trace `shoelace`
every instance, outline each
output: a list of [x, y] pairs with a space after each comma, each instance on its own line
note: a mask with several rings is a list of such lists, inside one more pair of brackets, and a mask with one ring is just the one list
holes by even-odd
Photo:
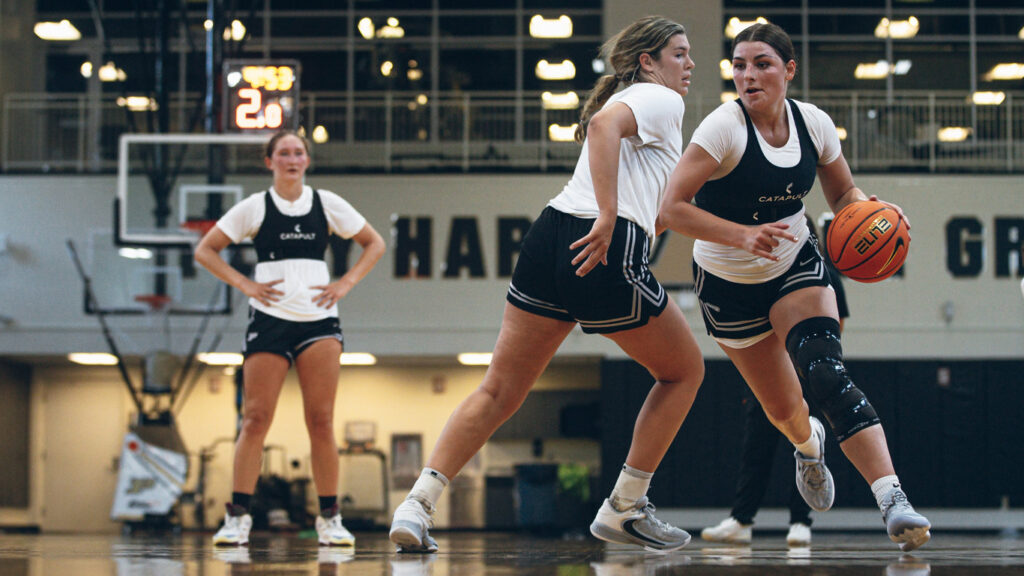
[[909, 502], [905, 494], [902, 490], [896, 490], [891, 500], [885, 504], [884, 516], [887, 518], [891, 510], [895, 508], [899, 505], [899, 507], [909, 506]]
[[672, 529], [672, 526], [654, 516], [654, 512], [656, 511], [656, 507], [649, 501], [648, 497], [645, 496], [636, 502], [636, 507], [642, 510], [645, 514], [647, 519], [653, 522], [655, 525], [664, 530]]
[[820, 489], [825, 483], [826, 477], [820, 465], [813, 465], [803, 467], [803, 478], [805, 483], [816, 489]]

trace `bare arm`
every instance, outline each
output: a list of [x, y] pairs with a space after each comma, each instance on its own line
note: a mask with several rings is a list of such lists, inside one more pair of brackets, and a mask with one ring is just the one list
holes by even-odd
[[755, 255], [774, 260], [779, 259], [771, 253], [773, 248], [779, 245], [779, 237], [796, 242], [796, 237], [785, 231], [786, 225], [772, 223], [756, 226], [746, 226], [720, 218], [692, 204], [693, 198], [718, 167], [719, 163], [706, 150], [695, 144], [690, 144], [672, 174], [658, 216], [658, 230], [666, 228], [694, 238], [743, 249]]
[[884, 203], [892, 207], [906, 223], [909, 230], [910, 224], [900, 207], [892, 203], [880, 200], [874, 195], [868, 196], [859, 188], [855, 184], [849, 167], [844, 157], [841, 153], [838, 158], [827, 165], [818, 167], [818, 176], [821, 182], [825, 198], [833, 212], [837, 213], [846, 206], [854, 202], [868, 200], [876, 200]]
[[222, 258], [219, 253], [233, 242], [220, 228], [214, 226], [202, 239], [195, 249], [195, 260], [220, 280], [244, 293], [247, 297], [254, 298], [263, 304], [269, 306], [284, 293], [273, 287], [284, 279], [279, 279], [264, 283], [257, 283], [239, 272]]
[[584, 247], [572, 261], [572, 265], [579, 265], [576, 274], [583, 277], [599, 263], [607, 264], [607, 254], [617, 216], [617, 185], [621, 139], [636, 135], [638, 128], [632, 111], [626, 104], [616, 103], [600, 111], [591, 118], [587, 130], [588, 158], [593, 186], [600, 213], [589, 233], [569, 246], [571, 250]]
[[323, 307], [329, 307], [333, 306], [350, 292], [352, 288], [362, 280], [376, 264], [384, 254], [386, 247], [384, 240], [368, 221], [363, 227], [352, 239], [361, 246], [362, 250], [357, 262], [339, 279], [327, 285], [311, 287], [322, 291], [313, 299], [317, 305]]

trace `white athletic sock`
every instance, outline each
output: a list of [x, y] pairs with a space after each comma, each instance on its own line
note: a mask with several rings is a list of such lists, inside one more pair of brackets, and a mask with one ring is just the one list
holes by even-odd
[[449, 483], [448, 478], [438, 471], [425, 466], [410, 492], [408, 497], [414, 497], [426, 502], [432, 507], [436, 506], [437, 501], [440, 497], [444, 489]]
[[879, 508], [881, 509], [884, 497], [894, 488], [900, 488], [901, 486], [897, 474], [884, 476], [876, 480], [871, 484], [871, 488]]
[[794, 443], [794, 447], [804, 456], [808, 458], [817, 459], [821, 457], [821, 447], [813, 431], [813, 426], [812, 429], [811, 434], [807, 440], [801, 443]]
[[645, 472], [624, 464], [611, 495], [611, 505], [621, 511], [633, 506], [639, 499], [645, 496], [653, 476], [653, 472]]

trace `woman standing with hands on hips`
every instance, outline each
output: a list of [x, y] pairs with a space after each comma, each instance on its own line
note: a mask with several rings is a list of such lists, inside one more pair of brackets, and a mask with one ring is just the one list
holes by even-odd
[[[248, 510], [260, 471], [264, 443], [288, 369], [294, 363], [301, 387], [305, 420], [311, 443], [312, 471], [321, 510], [315, 522], [320, 545], [354, 546], [354, 537], [343, 525], [337, 501], [339, 469], [333, 419], [343, 341], [337, 305], [372, 268], [385, 252], [384, 240], [359, 212], [337, 194], [305, 186], [304, 177], [310, 162], [308, 143], [292, 130], [273, 134], [265, 148], [265, 165], [273, 172], [273, 185], [269, 190], [251, 195], [231, 208], [201, 240], [195, 251], [195, 259], [218, 278], [249, 297], [250, 312], [245, 341], [243, 421], [236, 445], [233, 468], [233, 492], [223, 526], [212, 539], [218, 545], [247, 545], [252, 522]], [[330, 233], [353, 240], [363, 248], [359, 258], [344, 275], [332, 283], [324, 255]], [[252, 280], [227, 263], [219, 254], [229, 245], [251, 238], [259, 259]]]
[[774, 425], [795, 445], [798, 489], [813, 509], [828, 510], [834, 500], [834, 484], [824, 461], [824, 426], [810, 415], [801, 394], [801, 384], [826, 417], [842, 449], [872, 489], [890, 537], [906, 552], [922, 545], [930, 538], [930, 523], [912, 508], [894, 470], [881, 423], [864, 394], [853, 384], [843, 365], [837, 305], [822, 258], [806, 226], [802, 198], [810, 191], [817, 173], [829, 206], [836, 213], [850, 203], [869, 199], [854, 183], [831, 119], [814, 105], [786, 99], [787, 87], [797, 71], [792, 41], [782, 29], [771, 23], [751, 25], [735, 37], [732, 47], [733, 76], [739, 99], [721, 105], [700, 123], [671, 178], [659, 216], [660, 225], [697, 239], [693, 250], [696, 289], [706, 327], [739, 370]]
[[665, 186], [682, 150], [683, 101], [694, 65], [684, 28], [676, 22], [652, 15], [632, 23], [605, 44], [604, 51], [617, 74], [600, 78], [582, 112], [576, 140], [584, 145], [572, 179], [542, 212], [525, 237], [507, 295], [501, 329], [483, 383], [454, 410], [416, 484], [395, 512], [389, 536], [401, 552], [436, 552], [437, 544], [428, 534], [436, 504], [448, 482], [519, 407], [568, 334], [579, 324], [584, 332], [604, 334], [649, 371], [656, 380], [636, 420], [632, 443], [616, 485], [591, 526], [591, 532], [600, 539], [662, 550], [681, 548], [691, 539], [687, 532], [656, 519], [646, 496], [650, 480], [694, 401], [704, 370], [697, 343], [681, 311], [647, 268], [648, 245], [656, 234], [655, 221]]

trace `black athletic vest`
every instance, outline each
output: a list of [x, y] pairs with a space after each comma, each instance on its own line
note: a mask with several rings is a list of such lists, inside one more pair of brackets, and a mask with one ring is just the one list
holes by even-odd
[[323, 260], [328, 242], [329, 229], [319, 193], [313, 189], [313, 202], [309, 213], [299, 216], [286, 216], [277, 209], [269, 191], [265, 193], [265, 217], [253, 241], [257, 254], [258, 262], [278, 261], [288, 259], [304, 259]]
[[745, 117], [748, 135], [745, 151], [736, 167], [723, 178], [706, 182], [695, 196], [696, 206], [722, 218], [745, 225], [754, 225], [773, 222], [797, 213], [803, 207], [802, 198], [808, 194], [815, 180], [818, 156], [797, 104], [787, 99], [795, 124], [801, 152], [800, 161], [793, 167], [783, 168], [770, 163], [761, 149], [755, 128], [741, 101], [736, 99]]

